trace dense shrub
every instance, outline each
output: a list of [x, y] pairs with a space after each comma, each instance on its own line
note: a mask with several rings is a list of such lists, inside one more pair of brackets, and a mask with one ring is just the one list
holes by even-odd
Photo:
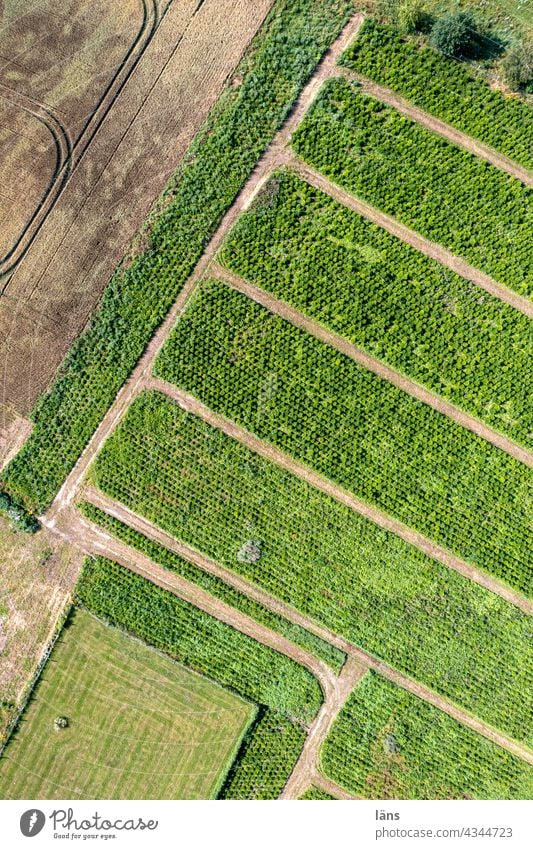
[[533, 271], [533, 219], [532, 190], [502, 171], [442, 138], [374, 99], [361, 93], [357, 86], [342, 79], [333, 79], [324, 86], [292, 140], [297, 153], [332, 180], [446, 248], [523, 295], [531, 295]]
[[468, 55], [473, 43], [473, 37], [475, 30], [475, 22], [469, 12], [458, 12], [445, 15], [437, 19], [432, 27], [430, 37], [433, 46], [446, 56], [458, 57]]
[[[532, 726], [530, 622], [525, 614], [492, 593], [428, 557], [399, 538], [387, 532], [193, 416], [159, 393], [145, 393], [135, 401], [116, 433], [108, 439], [92, 471], [93, 480], [108, 494], [176, 536], [339, 634], [521, 740]], [[260, 564], [241, 564], [234, 556], [250, 533], [265, 542]], [[385, 451], [378, 445], [375, 450], [377, 458]]]
[[[433, 50], [403, 36], [394, 27], [382, 26], [371, 19], [367, 19], [354, 42], [343, 55], [342, 63], [376, 82], [400, 93], [419, 107], [500, 151], [526, 167], [533, 168], [533, 153], [531, 141], [533, 134], [533, 109], [519, 98], [505, 96], [474, 75], [469, 67], [462, 63], [450, 61]], [[520, 79], [523, 71], [528, 74], [522, 44], [511, 48], [504, 59], [504, 68], [514, 68]]]
[[351, 695], [335, 722], [322, 750], [321, 765], [325, 774], [355, 794], [373, 799], [529, 799], [533, 788], [533, 771], [532, 767], [421, 699], [370, 671]]

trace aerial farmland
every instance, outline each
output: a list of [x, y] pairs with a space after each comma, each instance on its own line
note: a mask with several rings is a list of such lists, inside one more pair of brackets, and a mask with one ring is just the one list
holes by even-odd
[[3, 799], [528, 800], [533, 792], [532, 520], [533, 407], [530, 387], [533, 247], [533, 21], [521, 3], [352, 2], [348, 0], [205, 0], [63, 4], [48, 0], [0, 4], [1, 257], [0, 332], [4, 367], [0, 419], [0, 793]]

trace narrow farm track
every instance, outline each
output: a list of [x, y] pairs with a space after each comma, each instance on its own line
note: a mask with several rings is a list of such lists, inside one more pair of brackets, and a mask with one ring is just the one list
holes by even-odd
[[435, 260], [444, 266], [498, 298], [529, 317], [533, 319], [533, 303], [528, 299], [512, 291], [438, 244], [427, 239], [389, 215], [363, 201], [339, 186], [295, 156], [289, 162], [291, 168], [312, 186], [328, 195], [338, 202], [386, 230], [412, 247]]
[[336, 682], [333, 690], [325, 700], [318, 714], [311, 726], [301, 754], [280, 798], [285, 799], [297, 799], [314, 780], [318, 769], [320, 750], [328, 734], [335, 719], [353, 690], [368, 670], [368, 665], [364, 665], [351, 655], [345, 664]]
[[343, 337], [333, 332], [276, 297], [223, 267], [217, 263], [213, 263], [209, 269], [210, 274], [246, 295], [269, 310], [328, 345], [336, 349], [367, 369], [418, 400], [426, 404], [529, 467], [533, 469], [533, 453], [504, 436], [441, 397], [365, 352]]
[[313, 785], [334, 797], [338, 798], [340, 800], [354, 800], [360, 798], [352, 795], [339, 785], [330, 779], [324, 776], [317, 771], [314, 773], [312, 783]]
[[89, 486], [83, 489], [82, 495], [84, 499], [143, 535], [205, 571], [219, 578], [242, 593], [293, 623], [301, 627], [340, 649], [346, 651], [348, 644], [343, 639], [281, 600], [229, 569], [224, 567], [190, 546], [173, 537], [143, 517], [93, 487]]
[[533, 611], [533, 603], [495, 578], [463, 560], [413, 529], [358, 498], [271, 444], [260, 439], [248, 431], [217, 413], [192, 396], [160, 378], [152, 377], [145, 383], [145, 388], [162, 392], [175, 401], [185, 410], [199, 417], [232, 438], [237, 440], [256, 453], [290, 472], [379, 526], [395, 534], [436, 560], [482, 586], [531, 615]]
[[337, 72], [348, 80], [360, 83], [362, 88], [365, 93], [396, 109], [400, 113], [472, 154], [488, 162], [528, 186], [533, 187], [533, 174], [527, 169], [497, 151], [471, 136], [457, 129], [416, 106], [392, 90], [380, 85], [350, 69], [340, 66]]
[[116, 562], [193, 605], [213, 617], [261, 643], [294, 660], [309, 670], [319, 682], [326, 700], [330, 698], [335, 686], [335, 677], [332, 671], [324, 662], [278, 633], [261, 624], [227, 604], [215, 598], [211, 594], [178, 575], [160, 566], [142, 553], [113, 537], [76, 513], [72, 513], [69, 517], [63, 516], [60, 524], [49, 525], [50, 529], [59, 534], [63, 539], [68, 540], [89, 555], [99, 555]]

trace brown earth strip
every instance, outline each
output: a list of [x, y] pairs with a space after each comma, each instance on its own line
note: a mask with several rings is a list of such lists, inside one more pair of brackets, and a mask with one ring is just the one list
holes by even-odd
[[246, 295], [272, 312], [342, 353], [375, 374], [391, 383], [408, 394], [439, 412], [529, 467], [533, 469], [533, 453], [496, 431], [441, 397], [365, 352], [343, 337], [330, 330], [266, 291], [250, 283], [217, 263], [213, 263], [209, 269], [209, 273]]
[[[93, 311], [113, 271], [151, 206], [172, 174], [270, 8], [273, 0], [203, 0], [172, 3], [153, 37], [29, 249], [8, 282], [9, 303], [0, 298], [0, 347], [4, 369], [3, 401], [25, 415], [50, 382], [59, 363]], [[56, 322], [53, 333], [47, 328], [50, 321]]]
[[506, 172], [511, 176], [529, 186], [533, 186], [533, 174], [527, 169], [497, 151], [417, 107], [390, 89], [375, 83], [369, 79], [347, 68], [340, 66], [337, 71], [347, 79], [360, 83], [364, 92], [392, 107], [402, 114], [467, 151]]
[[260, 439], [248, 431], [210, 409], [192, 396], [160, 378], [153, 377], [146, 381], [145, 388], [162, 392], [178, 403], [181, 408], [199, 417], [232, 438], [237, 440], [254, 452], [304, 480], [313, 487], [323, 492], [379, 526], [395, 534], [431, 557], [506, 600], [528, 614], [533, 614], [533, 603], [492, 576], [473, 566], [418, 532], [358, 498], [271, 444]]
[[393, 218], [354, 196], [294, 156], [290, 163], [291, 168], [312, 186], [328, 195], [340, 203], [381, 227], [422, 253], [436, 260], [443, 265], [528, 316], [533, 318], [533, 303], [499, 283], [453, 254], [438, 244], [430, 241]]
[[315, 771], [312, 782], [314, 786], [341, 800], [356, 800], [359, 798], [350, 794], [344, 789], [330, 779], [327, 778], [317, 771]]

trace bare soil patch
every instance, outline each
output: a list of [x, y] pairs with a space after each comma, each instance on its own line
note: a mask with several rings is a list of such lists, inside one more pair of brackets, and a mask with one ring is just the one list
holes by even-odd
[[[270, 8], [272, 0], [187, 0], [158, 1], [159, 23], [144, 51], [80, 157], [73, 154], [72, 174], [22, 259], [9, 277], [0, 301], [0, 353], [4, 366], [3, 401], [25, 416], [50, 382], [62, 358], [89, 318], [104, 288], [156, 196], [161, 192]], [[63, 119], [72, 114], [71, 90], [57, 80], [55, 111]], [[119, 8], [129, 9], [134, 0], [121, 0]], [[68, 119], [79, 129], [80, 110], [76, 120]]]

